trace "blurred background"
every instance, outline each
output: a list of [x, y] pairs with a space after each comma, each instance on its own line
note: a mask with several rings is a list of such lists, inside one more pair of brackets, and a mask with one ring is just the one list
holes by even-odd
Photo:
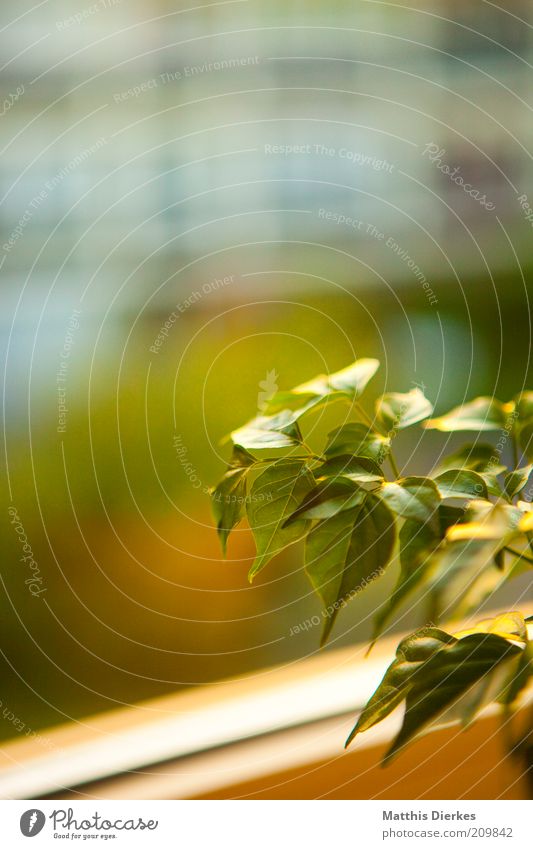
[[[0, 735], [10, 737], [185, 687], [296, 660], [318, 650], [319, 629], [290, 631], [321, 611], [304, 578], [298, 546], [273, 561], [250, 588], [245, 577], [255, 548], [244, 523], [231, 538], [227, 562], [221, 559], [207, 496], [229, 456], [221, 438], [256, 413], [264, 395], [370, 355], [383, 361], [367, 401], [384, 391], [423, 386], [439, 413], [472, 394], [493, 394], [505, 401], [527, 385], [531, 336], [528, 294], [533, 256], [532, 80], [533, 16], [529, 0], [497, 4], [483, 0], [400, 3], [376, 0], [175, 2], [4, 1], [0, 14], [1, 83], [0, 226], [0, 346], [2, 351], [4, 508], [0, 529], [2, 549]], [[395, 567], [339, 615], [331, 647], [367, 639], [373, 613], [395, 582]], [[413, 429], [398, 439], [397, 455], [415, 474], [431, 469], [447, 439]], [[306, 423], [313, 446], [338, 422], [334, 409]], [[529, 591], [524, 577], [490, 603], [518, 599]], [[395, 626], [405, 630], [421, 615], [415, 604]], [[22, 532], [15, 532], [8, 508], [16, 509]], [[39, 594], [29, 592], [28, 576], [38, 577]]]

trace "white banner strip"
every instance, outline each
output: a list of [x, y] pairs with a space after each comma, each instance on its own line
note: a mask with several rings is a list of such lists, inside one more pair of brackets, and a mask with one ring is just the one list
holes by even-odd
[[2, 847], [28, 846], [28, 839], [36, 837], [35, 847], [58, 846], [67, 841], [85, 845], [99, 845], [163, 847], [185, 846], [199, 849], [228, 846], [232, 849], [270, 849], [274, 846], [302, 846], [306, 849], [342, 848], [402, 846], [409, 847], [487, 847], [523, 847], [531, 845], [531, 823], [533, 803], [526, 801], [412, 801], [385, 802], [367, 801], [175, 801], [81, 801], [77, 802], [45, 801], [26, 802], [1, 801]]

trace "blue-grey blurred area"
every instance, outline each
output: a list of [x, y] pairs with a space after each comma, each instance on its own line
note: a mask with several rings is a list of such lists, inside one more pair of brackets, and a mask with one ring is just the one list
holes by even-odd
[[[5, 495], [1, 532], [2, 557], [0, 735], [12, 736], [175, 689], [294, 660], [318, 649], [318, 627], [291, 631], [320, 612], [303, 574], [298, 546], [273, 561], [251, 588], [245, 578], [255, 548], [244, 523], [233, 536], [227, 562], [220, 555], [207, 495], [229, 456], [222, 437], [257, 412], [264, 394], [342, 367], [358, 356], [378, 356], [383, 366], [368, 395], [368, 411], [379, 392], [423, 386], [439, 412], [471, 395], [494, 393], [505, 401], [526, 386], [529, 375], [533, 202], [533, 14], [530, 0], [421, 2], [232, 0], [199, 4], [121, 0], [5, 2], [0, 12], [1, 101], [0, 108], [0, 344], [2, 353]], [[362, 641], [370, 634], [372, 614], [393, 586], [395, 567], [340, 615], [331, 644]], [[413, 429], [398, 439], [398, 457], [416, 473], [430, 470], [443, 447], [462, 443]], [[337, 423], [333, 409], [307, 428], [313, 445]], [[519, 600], [529, 586], [523, 577], [491, 603]], [[398, 628], [420, 621], [422, 604], [408, 606]]]

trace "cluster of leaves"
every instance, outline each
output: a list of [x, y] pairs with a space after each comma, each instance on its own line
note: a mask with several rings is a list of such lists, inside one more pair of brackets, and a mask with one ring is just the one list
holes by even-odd
[[[361, 359], [337, 373], [319, 376], [288, 391], [278, 392], [268, 400], [262, 413], [231, 434], [233, 453], [226, 473], [212, 494], [214, 512], [224, 553], [230, 532], [246, 514], [256, 545], [256, 557], [249, 573], [250, 581], [281, 550], [303, 538], [306, 574], [323, 605], [322, 644], [327, 640], [339, 610], [378, 577], [397, 556], [401, 569], [395, 589], [376, 615], [373, 642], [411, 592], [423, 588], [429, 600], [428, 618], [433, 622], [452, 612], [462, 616], [489, 596], [501, 583], [533, 567], [533, 513], [530, 502], [519, 500], [532, 471], [533, 449], [533, 392], [523, 392], [507, 404], [488, 397], [477, 398], [438, 418], [430, 418], [434, 407], [418, 387], [406, 393], [389, 392], [377, 398], [373, 418], [360, 406], [360, 399], [380, 364], [376, 359]], [[415, 633], [400, 645], [397, 658], [358, 722], [354, 734], [375, 723], [405, 698], [407, 705], [404, 725], [392, 753], [415, 732], [420, 716], [431, 717], [479, 679], [489, 680], [492, 668], [520, 652], [518, 636], [482, 631], [458, 638], [433, 628]], [[394, 440], [403, 429], [420, 423], [425, 428], [443, 431], [498, 431], [498, 445], [476, 440], [442, 459], [429, 476], [400, 476], [393, 452]], [[351, 418], [329, 434], [322, 454], [313, 453], [303, 437], [300, 422], [305, 416], [339, 400], [349, 405]], [[501, 463], [502, 449], [508, 443], [515, 455], [512, 470]], [[465, 667], [458, 677], [449, 671]], [[428, 681], [431, 689], [423, 696]]]

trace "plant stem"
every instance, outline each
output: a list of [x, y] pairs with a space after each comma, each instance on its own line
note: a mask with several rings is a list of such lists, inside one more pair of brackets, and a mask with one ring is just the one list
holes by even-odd
[[400, 474], [392, 449], [389, 452], [388, 457], [390, 464], [396, 479], [400, 478]]
[[522, 552], [518, 551], [514, 549], [509, 546], [505, 546], [504, 549], [505, 550], [512, 554], [520, 559], [521, 558], [522, 558], [529, 562], [533, 564], [533, 558], [529, 556]]

